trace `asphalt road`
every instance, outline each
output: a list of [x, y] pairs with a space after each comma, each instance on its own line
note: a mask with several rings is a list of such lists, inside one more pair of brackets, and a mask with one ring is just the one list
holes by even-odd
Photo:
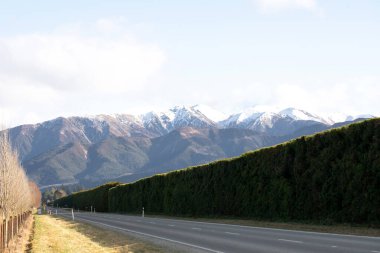
[[[222, 224], [187, 221], [175, 219], [153, 218], [104, 213], [74, 212], [75, 220], [92, 224], [105, 228], [121, 231], [130, 234], [134, 234], [145, 238], [168, 242], [170, 244], [176, 244], [189, 249], [193, 249], [198, 252], [252, 253], [256, 252], [275, 253], [285, 252], [294, 253], [333, 253], [337, 252], [344, 253], [380, 253], [380, 237], [374, 237], [343, 235], [323, 233], [296, 231]], [[71, 212], [63, 209], [58, 209], [57, 214], [66, 217], [71, 217]], [[52, 213], [55, 214], [55, 209], [52, 209]]]

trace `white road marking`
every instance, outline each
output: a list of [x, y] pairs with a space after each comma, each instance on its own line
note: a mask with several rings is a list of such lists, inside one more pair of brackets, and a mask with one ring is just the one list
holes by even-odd
[[204, 247], [192, 244], [166, 238], [153, 235], [136, 231], [128, 229], [121, 228], [116, 226], [109, 225], [104, 223], [94, 221], [83, 218], [77, 218], [80, 220], [84, 220], [92, 223], [99, 224], [105, 226], [110, 227], [121, 230], [138, 234], [155, 238], [184, 245], [187, 246], [204, 250], [211, 252], [218, 253], [223, 253], [225, 252], [219, 251], [218, 251]]
[[201, 230], [203, 229], [194, 227], [191, 229], [196, 230]]
[[147, 222], [151, 224], [157, 224], [154, 222]]
[[337, 248], [337, 246], [330, 246], [333, 248]]
[[380, 253], [380, 251], [370, 251], [373, 253]]
[[175, 225], [170, 224], [167, 226], [174, 227], [175, 227]]
[[280, 241], [290, 242], [295, 243], [304, 243], [301, 241], [290, 240], [284, 239], [277, 239]]
[[228, 232], [224, 232], [224, 233], [232, 235], [241, 235], [238, 233]]
[[323, 232], [314, 232], [310, 231], [294, 230], [287, 229], [273, 228], [259, 227], [255, 226], [239, 225], [230, 224], [213, 222], [207, 222], [193, 221], [180, 219], [160, 218], [155, 218], [156, 220], [160, 220], [164, 221], [173, 220], [181, 222], [189, 223], [206, 224], [220, 226], [225, 226], [238, 227], [251, 230], [251, 229], [264, 230], [284, 231], [288, 232], [293, 233], [301, 232], [307, 234], [330, 235], [331, 235], [343, 237], [352, 237], [363, 238], [378, 239], [378, 237], [371, 236], [355, 235], [340, 234]]

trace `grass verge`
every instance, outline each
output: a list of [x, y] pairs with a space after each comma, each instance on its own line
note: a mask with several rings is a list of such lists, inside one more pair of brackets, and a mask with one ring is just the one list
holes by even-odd
[[106, 253], [157, 253], [170, 252], [167, 250], [155, 245], [150, 244], [118, 232], [110, 231], [86, 224], [69, 221], [63, 218], [46, 215], [35, 215], [35, 226], [31, 252], [36, 253], [95, 253], [99, 252]]

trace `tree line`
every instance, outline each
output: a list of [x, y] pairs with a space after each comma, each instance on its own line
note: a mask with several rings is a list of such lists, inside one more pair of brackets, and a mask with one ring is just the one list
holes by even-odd
[[312, 136], [299, 138], [290, 142], [248, 153], [236, 158], [219, 161], [208, 164], [159, 175], [128, 184], [121, 184], [111, 188], [106, 196], [108, 203], [108, 212], [139, 213], [144, 206], [146, 213], [180, 216], [205, 217], [237, 217], [283, 221], [302, 221], [324, 223], [324, 224], [339, 223], [365, 224], [376, 227], [380, 226], [380, 119], [373, 119], [317, 134]]
[[69, 207], [71, 208], [90, 211], [91, 209], [100, 212], [108, 212], [108, 197], [109, 189], [118, 185], [120, 183], [111, 182], [89, 190], [80, 191], [61, 198], [54, 201], [54, 205], [60, 207]]
[[[30, 211], [32, 207], [38, 207], [40, 204], [41, 194], [37, 185], [28, 179], [19, 161], [17, 152], [12, 148], [9, 140], [7, 131], [1, 131], [0, 134], [0, 220], [0, 224], [5, 224], [5, 235], [8, 236], [8, 221], [13, 217], [18, 217], [22, 214]], [[7, 243], [9, 238], [3, 238]]]

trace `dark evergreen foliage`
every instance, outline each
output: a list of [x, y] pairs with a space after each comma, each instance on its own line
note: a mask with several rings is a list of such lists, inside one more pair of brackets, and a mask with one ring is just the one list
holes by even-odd
[[302, 137], [290, 142], [248, 153], [233, 159], [224, 160], [148, 178], [129, 184], [118, 185], [112, 188], [109, 184], [86, 192], [80, 192], [61, 199], [59, 203], [82, 208], [97, 203], [101, 208], [96, 210], [107, 210], [104, 205], [108, 202], [108, 211], [113, 212], [140, 213], [143, 206], [146, 213], [185, 216], [224, 216], [287, 221], [292, 220], [326, 223], [342, 223], [365, 224], [372, 226], [380, 226], [380, 119], [374, 119], [307, 137]]
[[108, 183], [92, 189], [83, 191], [77, 192], [65, 197], [63, 197], [54, 201], [54, 206], [58, 205], [60, 207], [66, 207], [78, 209], [83, 210], [90, 210], [92, 206], [96, 211], [101, 212], [108, 212], [108, 190], [113, 187], [117, 186], [120, 183], [112, 182], [113, 183]]
[[109, 210], [113, 212], [121, 212], [138, 213], [144, 206], [146, 213], [186, 216], [224, 216], [279, 220], [298, 220], [327, 223], [338, 222], [365, 224], [376, 226], [380, 225], [380, 119], [374, 119], [307, 137], [303, 137], [287, 143], [245, 154], [235, 159], [225, 160], [187, 169], [159, 175], [130, 184], [119, 185], [109, 190]]

